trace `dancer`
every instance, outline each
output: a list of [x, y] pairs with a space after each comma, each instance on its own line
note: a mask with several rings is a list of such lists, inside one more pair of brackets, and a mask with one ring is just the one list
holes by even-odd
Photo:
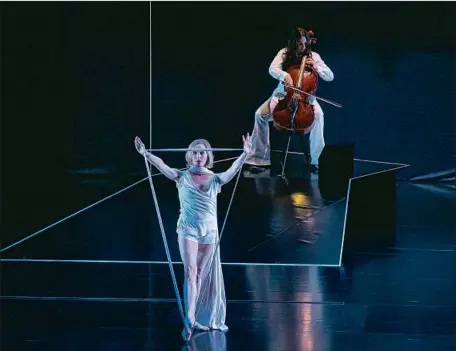
[[[286, 48], [281, 49], [274, 58], [269, 68], [269, 74], [274, 78], [280, 81], [270, 98], [261, 105], [255, 112], [255, 120], [254, 129], [252, 135], [252, 142], [255, 153], [247, 159], [245, 163], [258, 167], [270, 165], [270, 155], [269, 126], [268, 122], [272, 121], [273, 112], [280, 100], [286, 98], [286, 92], [283, 83], [293, 86], [293, 81], [290, 75], [286, 71], [290, 66], [301, 63], [302, 57], [307, 54], [308, 55], [306, 64], [312, 65], [320, 77], [325, 81], [333, 81], [334, 75], [330, 68], [324, 62], [319, 54], [309, 50], [310, 54], [306, 52], [307, 44], [310, 40], [312, 32], [301, 28], [295, 28], [292, 33], [291, 37]], [[309, 139], [310, 143], [311, 171], [317, 174], [319, 157], [325, 145], [323, 132], [324, 124], [323, 112], [316, 98], [312, 96], [311, 103], [314, 107], [315, 121], [313, 128], [310, 133]]]
[[168, 178], [176, 182], [180, 203], [180, 214], [177, 224], [177, 231], [180, 254], [184, 265], [185, 277], [184, 281], [185, 325], [181, 335], [187, 341], [191, 338], [192, 326], [196, 329], [206, 331], [212, 329], [229, 330], [225, 324], [226, 310], [226, 300], [224, 283], [219, 250], [215, 251], [219, 238], [217, 212], [217, 194], [221, 192], [221, 187], [232, 179], [240, 169], [248, 156], [253, 152], [249, 134], [242, 136], [243, 144], [243, 154], [235, 160], [229, 169], [221, 173], [215, 173], [210, 170], [213, 166], [214, 158], [209, 142], [204, 139], [197, 139], [190, 144], [188, 148], [199, 151], [187, 151], [185, 158], [189, 168], [184, 171], [169, 167], [163, 160], [147, 151], [140, 138], [136, 137], [135, 146], [138, 152], [142, 155], [163, 174]]

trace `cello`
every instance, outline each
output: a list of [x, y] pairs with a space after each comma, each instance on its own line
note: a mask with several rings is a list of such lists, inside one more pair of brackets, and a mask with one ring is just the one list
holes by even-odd
[[[273, 124], [276, 129], [280, 131], [296, 132], [304, 134], [308, 134], [312, 130], [315, 119], [314, 108], [310, 101], [310, 97], [315, 95], [318, 85], [318, 74], [313, 66], [306, 63], [307, 59], [312, 57], [311, 47], [317, 40], [313, 35], [313, 31], [307, 31], [303, 30], [299, 32], [300, 36], [305, 35], [306, 39], [306, 47], [300, 65], [296, 64], [289, 67], [286, 71], [291, 77], [293, 81], [293, 87], [285, 84], [286, 97], [278, 102], [273, 114]], [[341, 105], [319, 97], [315, 98], [326, 102], [338, 107], [343, 107]]]

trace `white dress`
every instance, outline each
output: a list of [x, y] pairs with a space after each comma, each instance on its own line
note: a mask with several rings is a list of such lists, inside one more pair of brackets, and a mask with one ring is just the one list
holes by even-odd
[[[195, 241], [201, 244], [213, 244], [213, 251], [219, 240], [217, 212], [217, 196], [221, 189], [219, 177], [215, 174], [211, 172], [213, 176], [209, 184], [209, 188], [206, 192], [198, 188], [193, 181], [190, 172], [188, 171], [180, 171], [180, 176], [177, 183], [180, 205], [180, 214], [177, 225], [177, 231], [179, 240], [186, 239]], [[201, 273], [201, 287], [197, 299], [195, 316], [198, 322], [211, 328], [225, 331], [229, 328], [225, 325], [226, 311], [226, 300], [224, 282], [220, 256], [219, 245], [216, 252], [211, 252], [210, 258], [204, 269]]]

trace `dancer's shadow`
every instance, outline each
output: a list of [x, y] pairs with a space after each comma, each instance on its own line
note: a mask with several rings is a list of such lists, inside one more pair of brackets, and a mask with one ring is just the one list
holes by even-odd
[[182, 347], [181, 351], [226, 351], [227, 347], [226, 336], [226, 332], [216, 331], [211, 331], [207, 332], [199, 332], [194, 334], [191, 338], [187, 344]]

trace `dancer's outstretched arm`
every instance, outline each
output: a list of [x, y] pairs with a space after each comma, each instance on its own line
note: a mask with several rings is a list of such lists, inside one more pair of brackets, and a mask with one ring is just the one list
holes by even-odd
[[245, 136], [246, 137], [242, 136], [244, 152], [235, 160], [230, 168], [224, 172], [218, 174], [220, 185], [223, 185], [227, 183], [232, 179], [242, 166], [245, 160], [250, 154], [254, 152], [252, 149], [252, 145], [249, 133]]
[[169, 167], [162, 159], [152, 154], [146, 150], [144, 145], [139, 137], [135, 137], [135, 146], [137, 150], [141, 155], [145, 156], [148, 161], [153, 165], [164, 175], [168, 178], [175, 181], [180, 177], [180, 173], [177, 169]]

